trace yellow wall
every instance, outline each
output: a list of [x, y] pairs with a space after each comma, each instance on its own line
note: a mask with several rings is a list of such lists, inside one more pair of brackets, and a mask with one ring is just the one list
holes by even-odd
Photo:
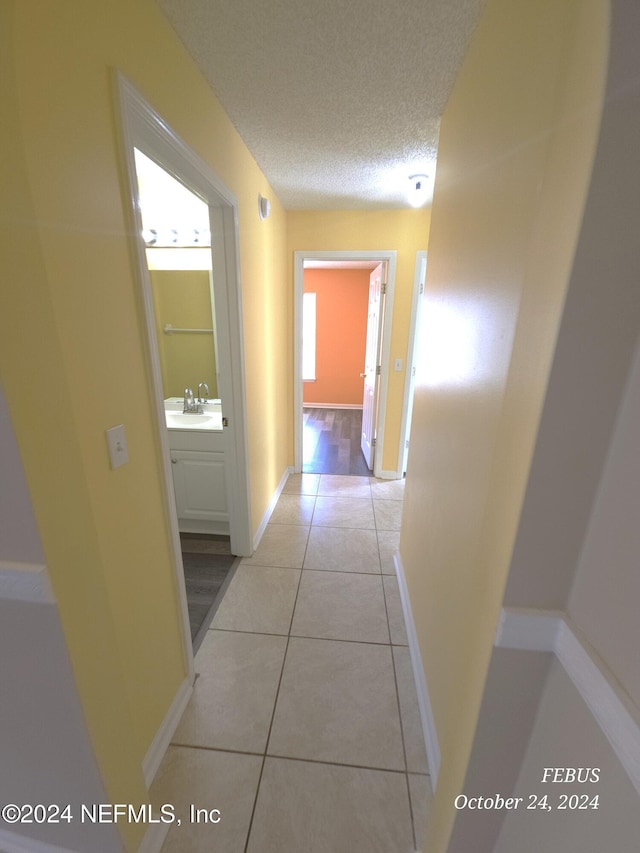
[[191, 387], [196, 395], [198, 383], [204, 382], [209, 386], [209, 398], [218, 398], [214, 341], [213, 334], [184, 333], [166, 334], [163, 329], [167, 323], [177, 328], [202, 329], [212, 329], [212, 310], [210, 288], [210, 273], [206, 270], [150, 270], [150, 278], [153, 294], [157, 337], [162, 376], [164, 398], [183, 396], [185, 387]]
[[[411, 210], [289, 211], [287, 215], [287, 247], [289, 263], [289, 281], [293, 283], [293, 260], [295, 251], [398, 251], [391, 341], [391, 360], [402, 358], [406, 370], [406, 360], [416, 253], [427, 248], [429, 236], [430, 209]], [[389, 373], [385, 426], [383, 470], [397, 471], [405, 377], [405, 370]]]
[[[138, 297], [126, 235], [125, 181], [119, 158], [111, 69], [120, 69], [167, 121], [237, 195], [243, 287], [252, 507], [255, 529], [291, 457], [292, 434], [276, 417], [290, 405], [288, 333], [290, 301], [286, 277], [284, 212], [221, 107], [152, 0], [100, 2], [88, 0], [25, 0], [2, 3], [3, 163], [8, 167], [2, 195], [4, 227], [0, 360], [4, 385], [89, 730], [109, 796], [116, 802], [141, 802], [146, 796], [140, 765], [185, 674], [174, 573], [162, 500], [161, 464], [144, 350]], [[114, 471], [109, 469], [104, 431], [125, 424], [130, 463]], [[261, 223], [256, 212], [258, 193], [271, 197], [271, 218]], [[136, 849], [141, 828], [123, 827], [128, 849]]]
[[433, 207], [421, 345], [400, 548], [442, 756], [440, 774], [427, 845], [430, 853], [445, 851], [454, 815], [453, 800], [462, 789], [550, 365], [593, 161], [605, 75], [608, 3], [603, 0], [534, 0], [489, 0], [442, 119], [437, 180]]

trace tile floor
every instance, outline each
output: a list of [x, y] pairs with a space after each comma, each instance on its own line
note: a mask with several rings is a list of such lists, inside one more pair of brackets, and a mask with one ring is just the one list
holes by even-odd
[[[170, 830], [162, 853], [408, 853], [422, 849], [431, 789], [406, 636], [392, 558], [398, 542], [404, 482], [348, 476], [303, 474], [290, 476], [255, 555], [240, 564], [195, 659], [198, 676], [191, 699], [151, 790], [154, 804], [171, 803], [183, 822]], [[219, 823], [190, 822], [190, 807], [221, 812]]]

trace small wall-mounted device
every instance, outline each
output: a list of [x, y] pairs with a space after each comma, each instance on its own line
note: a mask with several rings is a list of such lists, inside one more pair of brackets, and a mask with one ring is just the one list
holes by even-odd
[[270, 201], [266, 198], [259, 194], [258, 204], [259, 210], [259, 216], [261, 220], [265, 220], [269, 216], [270, 212]]
[[126, 440], [124, 425], [119, 425], [106, 430], [106, 432], [111, 468], [114, 469], [124, 464], [128, 461], [128, 450]]
[[408, 194], [409, 203], [414, 207], [420, 207], [425, 204], [429, 195], [428, 174], [415, 174], [410, 176], [409, 181], [410, 182]]

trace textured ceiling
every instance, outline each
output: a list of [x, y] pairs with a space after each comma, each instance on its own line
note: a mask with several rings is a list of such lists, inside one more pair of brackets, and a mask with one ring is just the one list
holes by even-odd
[[433, 179], [438, 137], [439, 120], [484, 0], [268, 0], [156, 0], [217, 95], [286, 209], [335, 209], [407, 207], [406, 190], [411, 174], [426, 172]]

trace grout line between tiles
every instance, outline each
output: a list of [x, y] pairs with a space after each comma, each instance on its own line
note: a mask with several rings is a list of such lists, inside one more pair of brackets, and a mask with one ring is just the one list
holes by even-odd
[[373, 640], [356, 640], [347, 638], [333, 637], [320, 637], [308, 634], [294, 633], [280, 633], [264, 631], [257, 631], [249, 629], [229, 628], [223, 628], [212, 626], [207, 630], [229, 633], [260, 635], [272, 637], [289, 637], [297, 639], [307, 639], [320, 640], [330, 642], [340, 642], [356, 644], [382, 646], [388, 646], [392, 648], [408, 648], [406, 644], [398, 644], [391, 642], [385, 642]]
[[[286, 644], [282, 662], [281, 670], [275, 695], [274, 702], [261, 765], [260, 772], [258, 779], [255, 796], [245, 842], [244, 853], [247, 853], [249, 843], [250, 839], [264, 770], [269, 742], [271, 735], [277, 705], [286, 662], [290, 639], [290, 633], [298, 597], [302, 575], [300, 571], [294, 604], [292, 610]], [[302, 560], [303, 564], [309, 541], [309, 535], [308, 533]]]
[[207, 752], [217, 752], [234, 755], [239, 755], [264, 759], [268, 758], [332, 766], [392, 773], [401, 775], [416, 776], [430, 778], [430, 774], [416, 771], [408, 771], [370, 765], [346, 763], [328, 760], [308, 758], [290, 755], [281, 755], [270, 753], [247, 751], [216, 746], [209, 746], [171, 741], [171, 746], [183, 749], [192, 749]]
[[219, 752], [227, 754], [241, 755], [259, 758], [264, 758], [264, 754], [260, 752], [247, 751], [214, 746], [206, 746], [198, 744], [181, 743], [177, 741], [172, 741], [171, 746], [187, 749], [193, 749], [208, 752]]
[[272, 759], [287, 761], [294, 761], [304, 763], [361, 770], [366, 770], [375, 772], [392, 773], [399, 775], [407, 775], [406, 771], [392, 768], [355, 764], [342, 763], [334, 761], [299, 757], [267, 753], [265, 757]]
[[308, 634], [294, 633], [296, 634], [290, 634], [290, 637], [298, 639], [302, 639], [323, 640], [333, 642], [343, 642], [358, 645], [371, 645], [384, 647], [388, 646], [391, 647], [391, 643], [373, 640], [363, 640], [345, 639], [337, 637], [319, 637]]
[[288, 636], [292, 639], [308, 639], [319, 642], [330, 643], [348, 643], [354, 645], [367, 645], [379, 647], [389, 647], [390, 651], [393, 647], [391, 643], [385, 643], [356, 640], [345, 640], [337, 638], [315, 637], [311, 637], [303, 635], [292, 634]]
[[250, 634], [277, 637], [286, 637], [289, 635], [285, 633], [278, 633], [271, 631], [258, 631], [249, 629], [231, 628], [222, 628], [215, 626], [211, 626], [208, 630], [229, 633]]
[[[310, 530], [313, 526], [313, 522], [317, 506], [317, 500], [318, 496], [317, 493], [314, 497], [314, 502], [313, 509], [311, 514], [310, 523]], [[306, 552], [308, 545], [308, 536], [307, 541], [307, 545], [305, 548], [305, 553], [303, 556], [303, 564], [304, 562], [304, 557], [306, 557]], [[309, 535], [310, 537], [310, 531]]]

